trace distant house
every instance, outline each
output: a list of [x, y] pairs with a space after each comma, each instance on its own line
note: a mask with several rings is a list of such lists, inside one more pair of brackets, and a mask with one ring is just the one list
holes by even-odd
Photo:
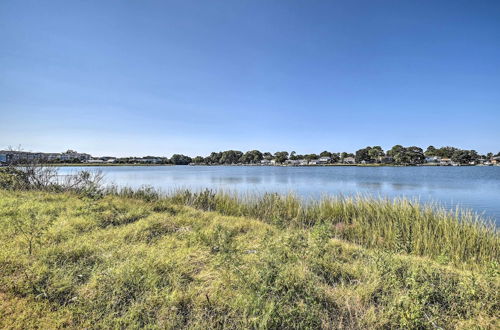
[[317, 165], [319, 164], [319, 160], [317, 159], [311, 159], [313, 160], [309, 160], [308, 164], [311, 165]]
[[286, 164], [296, 166], [300, 165], [300, 160], [292, 160], [288, 159], [290, 160], [285, 161]]
[[308, 161], [305, 159], [300, 159], [299, 161], [299, 165], [308, 165]]
[[439, 163], [440, 165], [445, 166], [449, 166], [453, 164], [453, 163], [450, 158], [442, 158]]
[[347, 157], [345, 158], [344, 158], [343, 162], [346, 164], [355, 164], [356, 162], [354, 157]]
[[390, 156], [382, 156], [378, 157], [378, 162], [384, 164], [389, 164], [394, 162], [394, 158]]
[[327, 164], [331, 162], [331, 157], [320, 157], [317, 161], [318, 164]]
[[140, 162], [144, 163], [155, 164], [162, 162], [160, 161], [162, 160], [156, 157], [142, 157], [144, 158], [140, 159]]
[[107, 163], [112, 163], [116, 162], [117, 158], [115, 157], [107, 156], [103, 156], [105, 157], [100, 157], [100, 159]]
[[267, 159], [264, 159], [260, 161], [261, 165], [270, 165], [271, 163], [271, 161]]
[[103, 163], [105, 162], [101, 159], [97, 159], [91, 158], [93, 159], [89, 159], [88, 158], [87, 163]]
[[441, 162], [441, 158], [437, 156], [429, 156], [425, 158], [425, 163], [435, 164], [439, 164]]
[[84, 153], [79, 153], [75, 151], [68, 151], [63, 153], [57, 154], [51, 154], [53, 158], [58, 159], [62, 161], [74, 161], [72, 160], [86, 161], [90, 159], [91, 155]]

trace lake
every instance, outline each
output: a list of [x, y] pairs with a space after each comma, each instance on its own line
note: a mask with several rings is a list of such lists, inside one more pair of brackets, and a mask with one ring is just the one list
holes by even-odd
[[400, 197], [418, 198], [423, 202], [437, 202], [450, 209], [458, 206], [471, 209], [493, 219], [500, 225], [500, 167], [356, 167], [352, 166], [338, 167], [278, 167], [256, 166], [110, 166], [106, 167], [61, 167], [60, 174], [68, 174], [83, 170], [100, 170], [105, 174], [106, 182], [135, 188], [143, 186], [152, 186], [168, 192], [178, 188], [201, 189], [208, 188], [243, 193], [257, 193], [270, 192], [287, 193], [292, 192], [304, 198], [318, 198], [325, 194], [362, 195], [393, 198]]

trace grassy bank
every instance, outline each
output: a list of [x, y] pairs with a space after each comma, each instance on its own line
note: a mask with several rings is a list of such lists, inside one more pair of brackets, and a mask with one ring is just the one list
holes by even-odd
[[67, 192], [19, 191], [0, 190], [0, 328], [139, 328], [222, 328], [226, 327], [263, 328], [498, 328], [500, 282], [498, 269], [499, 237], [494, 229], [475, 222], [471, 214], [459, 215], [466, 223], [458, 224], [456, 215], [419, 207], [409, 202], [392, 203], [388, 201], [329, 199], [306, 206], [291, 196], [270, 195], [240, 199], [226, 194], [181, 192], [161, 198], [151, 190], [113, 192], [100, 196]]

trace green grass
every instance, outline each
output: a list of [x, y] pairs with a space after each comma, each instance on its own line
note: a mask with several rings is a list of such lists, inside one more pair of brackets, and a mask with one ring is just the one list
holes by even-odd
[[499, 328], [500, 281], [498, 263], [499, 239], [496, 230], [475, 222], [467, 212], [462, 219], [469, 222], [458, 224], [454, 215], [417, 207], [407, 202], [342, 199], [328, 199], [306, 206], [291, 196], [270, 195], [238, 199], [226, 194], [180, 192], [163, 198], [150, 190], [137, 191], [125, 190], [99, 198], [90, 198], [69, 192], [13, 191], [0, 190], [0, 328], [183, 328], [337, 328], [356, 329], [379, 328]]
[[[185, 190], [166, 197], [172, 202], [210, 211], [216, 211], [224, 215], [252, 217], [279, 227], [309, 228], [318, 224], [327, 226], [334, 237], [370, 248], [379, 248], [395, 252], [450, 260], [457, 266], [475, 266], [498, 261], [500, 256], [500, 239], [494, 224], [483, 220], [472, 212], [458, 209], [454, 213], [435, 205], [422, 205], [417, 201], [402, 199], [393, 200], [358, 197], [325, 197], [320, 200], [313, 200], [305, 203], [293, 195], [266, 194], [239, 197], [234, 195], [206, 190], [198, 193]], [[140, 195], [154, 196], [155, 192], [145, 190], [134, 193], [139, 197], [146, 198]], [[119, 194], [126, 196], [130, 195], [130, 190], [122, 190]]]

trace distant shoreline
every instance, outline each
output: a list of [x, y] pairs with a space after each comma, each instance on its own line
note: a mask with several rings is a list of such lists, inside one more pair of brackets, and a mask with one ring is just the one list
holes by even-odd
[[425, 167], [490, 167], [496, 165], [458, 165], [454, 166], [450, 165], [430, 164], [407, 165], [385, 164], [325, 164], [303, 165], [271, 165], [249, 164], [219, 164], [215, 165], [199, 164], [180, 165], [168, 164], [136, 164], [132, 163], [128, 164], [106, 163], [70, 163], [54, 164], [42, 164], [43, 166], [56, 167], [119, 167], [123, 166], [146, 167], [182, 166], [198, 166], [202, 167], [221, 166], [225, 166], [230, 167], [234, 166], [249, 167], [420, 167], [424, 166]]

